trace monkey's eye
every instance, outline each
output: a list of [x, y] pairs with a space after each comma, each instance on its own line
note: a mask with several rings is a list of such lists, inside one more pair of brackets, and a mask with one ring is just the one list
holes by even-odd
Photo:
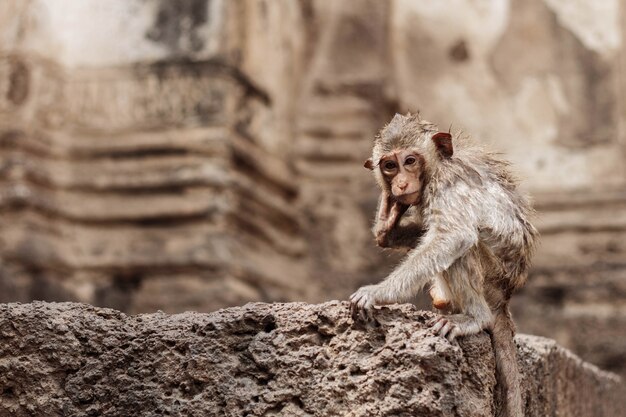
[[412, 156], [410, 156], [405, 159], [405, 165], [412, 165], [416, 162], [416, 158]]
[[391, 161], [385, 161], [383, 164], [383, 168], [388, 171], [391, 171], [397, 168], [397, 166], [395, 162]]

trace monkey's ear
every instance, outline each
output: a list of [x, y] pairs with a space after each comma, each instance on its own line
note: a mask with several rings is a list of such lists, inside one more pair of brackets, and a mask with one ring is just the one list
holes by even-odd
[[442, 156], [446, 158], [450, 158], [453, 154], [452, 137], [450, 133], [444, 132], [439, 132], [433, 135], [432, 139], [439, 152]]
[[364, 162], [364, 167], [370, 170], [372, 170], [374, 169], [374, 165], [372, 159], [370, 158]]

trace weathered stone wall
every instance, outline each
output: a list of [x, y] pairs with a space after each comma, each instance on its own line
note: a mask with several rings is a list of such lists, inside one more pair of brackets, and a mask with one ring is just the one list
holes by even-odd
[[626, 313], [626, 163], [624, 66], [626, 1], [574, 2], [555, 0], [444, 1], [434, 2], [355, 0], [348, 2], [321, 0], [182, 0], [177, 2], [126, 0], [10, 0], [0, 3], [0, 163], [0, 301], [77, 300], [134, 312], [208, 310], [253, 301], [345, 299], [356, 286], [383, 278], [400, 255], [377, 250], [368, 231], [376, 200], [374, 181], [360, 165], [367, 156], [374, 134], [396, 111], [421, 110], [426, 119], [467, 132], [506, 154], [536, 201], [542, 241], [529, 284], [513, 303], [520, 330], [552, 337], [594, 363], [626, 374]]
[[[373, 327], [351, 320], [348, 302], [331, 302], [323, 304], [250, 304], [209, 314], [190, 313], [167, 315], [162, 313], [127, 316], [117, 311], [70, 303], [0, 304], [0, 415], [22, 416], [153, 415], [192, 416], [458, 416], [477, 417], [494, 415], [494, 360], [488, 335], [483, 333], [454, 344], [433, 334], [424, 323], [433, 314], [405, 306], [381, 309], [376, 316], [378, 324]], [[621, 388], [618, 377], [585, 363], [550, 340], [528, 336], [518, 336], [519, 360], [524, 376], [522, 384], [526, 417], [556, 416], [615, 417], [623, 415]]]

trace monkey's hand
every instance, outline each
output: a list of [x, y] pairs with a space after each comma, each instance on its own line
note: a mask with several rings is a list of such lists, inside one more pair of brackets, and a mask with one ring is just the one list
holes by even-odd
[[374, 227], [374, 233], [377, 244], [381, 247], [388, 247], [388, 237], [390, 233], [398, 224], [400, 219], [408, 209], [410, 207], [392, 199], [391, 196], [383, 195], [378, 214], [376, 223]]
[[353, 294], [350, 297], [352, 315], [354, 317], [358, 314], [366, 321], [371, 321], [373, 312], [375, 305], [386, 304], [382, 292], [382, 288], [380, 284], [370, 285], [361, 287]]

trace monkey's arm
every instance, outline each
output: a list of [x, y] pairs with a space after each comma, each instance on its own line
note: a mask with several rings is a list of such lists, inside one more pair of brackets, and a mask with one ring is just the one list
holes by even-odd
[[448, 269], [454, 261], [467, 252], [478, 240], [477, 214], [479, 210], [468, 203], [464, 204], [459, 204], [462, 199], [450, 190], [446, 193], [446, 198], [432, 204], [428, 223], [428, 227], [421, 244], [409, 252], [404, 261], [380, 284], [367, 286], [361, 288], [351, 296], [352, 303], [358, 309], [371, 309], [374, 304], [384, 304], [408, 300], [413, 296], [428, 282], [430, 278]]
[[427, 283], [430, 278], [448, 269], [454, 261], [467, 252], [478, 240], [478, 236], [475, 230], [462, 230], [465, 228], [458, 228], [450, 230], [441, 224], [431, 228], [427, 231], [422, 244], [407, 254], [407, 258], [381, 283], [380, 298], [379, 302], [394, 302], [408, 300]]
[[385, 240], [381, 242], [377, 241], [378, 245], [383, 248], [406, 249], [410, 249], [414, 248], [419, 244], [421, 239], [424, 235], [424, 230], [422, 225], [414, 223], [410, 223], [405, 225], [396, 224], [393, 228], [388, 231], [385, 236]]

